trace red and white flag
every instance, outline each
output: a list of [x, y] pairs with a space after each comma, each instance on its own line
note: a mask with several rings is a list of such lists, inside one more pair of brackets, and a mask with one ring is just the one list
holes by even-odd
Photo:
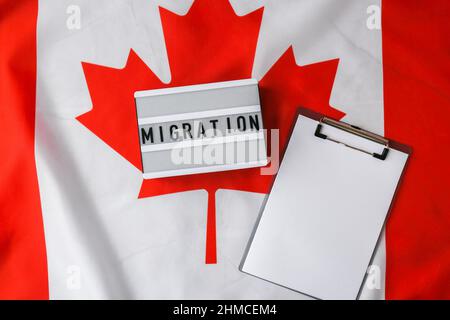
[[118, 0], [85, 1], [79, 0], [0, 0], [0, 134], [0, 298], [71, 299], [143, 298], [202, 299], [304, 299], [303, 295], [239, 272], [238, 265], [273, 176], [259, 176], [254, 169], [148, 180], [142, 178], [133, 95], [134, 91], [256, 77], [259, 82], [265, 124], [268, 129], [280, 129], [280, 148], [285, 147], [297, 107], [305, 106], [413, 146], [413, 154], [361, 293], [363, 299], [450, 298], [450, 170], [448, 164], [450, 101], [450, 45], [449, 4], [446, 0], [395, 2], [375, 0], [282, 0], [186, 0], [182, 1]]

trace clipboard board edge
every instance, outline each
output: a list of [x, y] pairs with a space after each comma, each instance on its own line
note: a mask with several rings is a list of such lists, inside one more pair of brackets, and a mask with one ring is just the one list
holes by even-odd
[[[299, 114], [317, 121], [320, 121], [323, 117], [327, 117], [339, 122], [346, 123], [344, 122], [339, 120], [320, 113], [312, 110], [305, 107], [299, 107], [298, 109], [297, 118]], [[412, 147], [408, 145], [404, 144], [388, 138], [386, 136], [386, 138], [389, 142], [389, 147], [398, 151], [400, 151], [409, 155], [411, 155], [412, 151]]]

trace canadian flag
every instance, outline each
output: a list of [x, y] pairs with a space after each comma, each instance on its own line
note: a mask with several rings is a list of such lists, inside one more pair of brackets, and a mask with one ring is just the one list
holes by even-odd
[[279, 129], [282, 150], [287, 142], [289, 129], [299, 106], [305, 106], [413, 146], [414, 152], [362, 289], [361, 299], [397, 299], [450, 298], [450, 184], [449, 153], [450, 81], [449, 2], [444, 0], [399, 2], [374, 0], [208, 0], [158, 1], [6, 0], [0, 2], [0, 142], [2, 157], [0, 168], [0, 298], [13, 299], [166, 299], [306, 299], [300, 294], [242, 273], [237, 268], [273, 176], [261, 176], [255, 169], [143, 180], [137, 135], [133, 95], [134, 91], [247, 78], [259, 80], [264, 121], [268, 129]]

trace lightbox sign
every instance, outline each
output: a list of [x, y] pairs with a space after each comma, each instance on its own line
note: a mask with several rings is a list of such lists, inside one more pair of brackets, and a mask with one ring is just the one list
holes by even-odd
[[267, 157], [265, 140], [257, 80], [252, 79], [240, 80], [135, 92], [135, 100], [137, 112], [140, 145], [144, 178], [148, 179], [161, 177], [239, 169], [262, 166], [267, 165]]

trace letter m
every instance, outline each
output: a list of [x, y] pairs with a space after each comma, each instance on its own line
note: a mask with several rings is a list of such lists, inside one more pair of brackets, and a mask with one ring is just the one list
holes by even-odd
[[146, 128], [141, 128], [141, 132], [142, 144], [146, 144], [146, 142], [150, 140], [151, 144], [152, 143], [154, 142], [153, 137], [153, 128], [151, 127], [149, 127], [147, 132], [145, 129]]

